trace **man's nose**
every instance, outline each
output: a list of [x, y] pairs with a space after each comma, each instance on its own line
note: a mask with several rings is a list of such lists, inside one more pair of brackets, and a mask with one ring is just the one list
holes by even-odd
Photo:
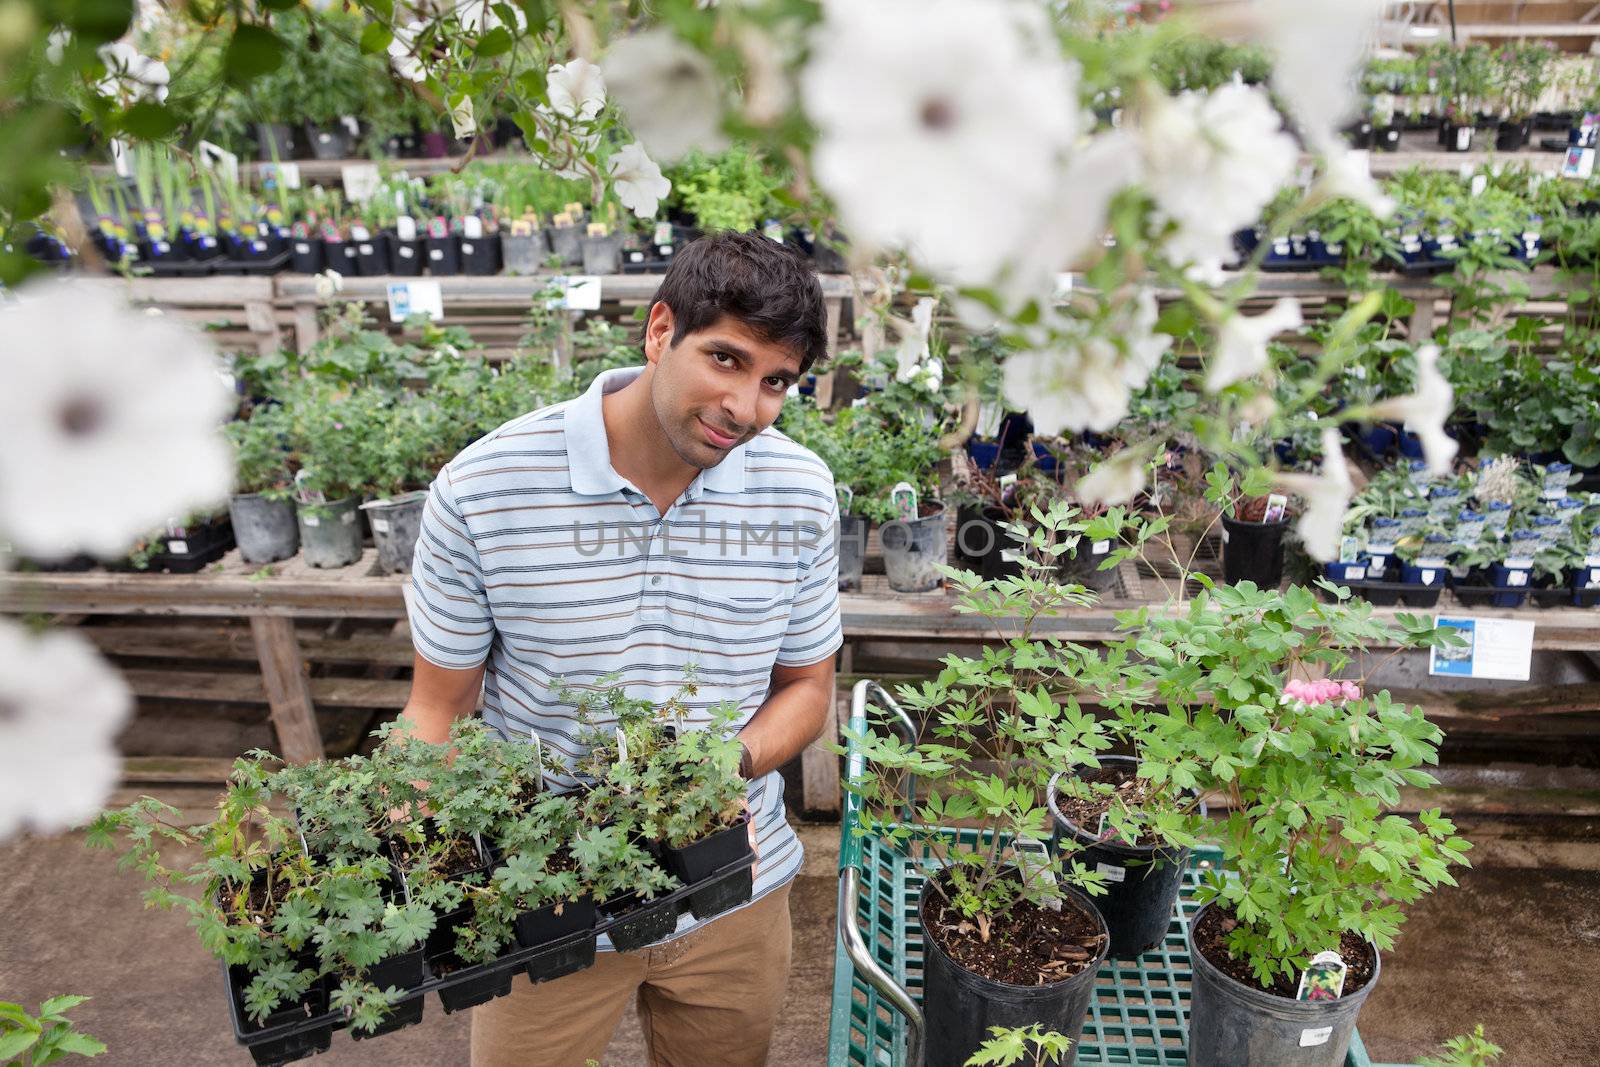
[[724, 395], [723, 406], [725, 415], [731, 425], [742, 431], [747, 432], [754, 428], [758, 417], [758, 408], [760, 383], [756, 382], [753, 386], [741, 386]]

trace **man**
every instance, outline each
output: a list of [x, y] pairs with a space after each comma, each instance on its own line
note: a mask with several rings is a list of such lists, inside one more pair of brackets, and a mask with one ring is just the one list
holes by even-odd
[[[417, 671], [404, 715], [425, 739], [445, 739], [453, 719], [474, 713], [481, 687], [484, 718], [507, 737], [537, 737], [570, 766], [577, 756], [575, 708], [557, 692], [625, 686], [630, 696], [664, 700], [678, 692], [692, 663], [699, 691], [689, 703], [702, 725], [715, 704], [735, 703], [757, 860], [752, 903], [704, 924], [685, 917], [672, 939], [635, 953], [601, 952], [593, 968], [537, 986], [519, 982], [513, 994], [476, 1009], [471, 1043], [474, 1067], [578, 1067], [601, 1056], [629, 1000], [635, 998], [652, 1060], [659, 1067], [737, 1066], [763, 1064], [791, 962], [788, 887], [801, 862], [801, 846], [785, 819], [778, 769], [818, 736], [832, 711], [835, 651], [841, 645], [834, 538], [838, 515], [831, 474], [816, 456], [771, 428], [790, 388], [826, 350], [821, 289], [812, 271], [783, 246], [755, 234], [721, 234], [696, 241], [679, 252], [655, 296], [644, 332], [645, 367], [606, 372], [582, 397], [511, 420], [449, 461], [431, 487], [407, 592]], [[571, 787], [572, 777], [550, 776], [553, 788]]]

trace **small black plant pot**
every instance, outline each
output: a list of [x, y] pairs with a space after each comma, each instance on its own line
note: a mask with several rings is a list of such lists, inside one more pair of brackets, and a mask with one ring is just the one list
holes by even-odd
[[499, 234], [487, 234], [478, 238], [461, 237], [459, 245], [462, 273], [473, 276], [485, 276], [499, 273], [501, 264], [501, 239]]
[[[1105, 958], [1108, 938], [1103, 939], [1098, 955], [1082, 971], [1058, 983], [1024, 986], [991, 980], [970, 971], [951, 959], [933, 937], [925, 935], [923, 1010], [926, 1023], [924, 1067], [963, 1067], [980, 1045], [991, 1038], [990, 1027], [1026, 1027], [1036, 1024], [1065, 1036], [1073, 1042], [1060, 1062], [1063, 1067], [1075, 1065], [1080, 1034], [1094, 991], [1096, 976]], [[1087, 897], [1069, 888], [1064, 890], [1063, 908], [1076, 906], [1099, 921], [1103, 936], [1106, 932], [1102, 921]], [[918, 906], [919, 923], [926, 932], [933, 888], [931, 879], [923, 885]]]
[[1399, 151], [1401, 144], [1401, 130], [1398, 126], [1393, 125], [1384, 127], [1380, 127], [1375, 130], [1375, 145], [1379, 151], [1392, 153]]
[[293, 129], [289, 125], [280, 123], [256, 123], [254, 129], [259, 161], [271, 161], [275, 158], [280, 161], [288, 161], [296, 158], [296, 145]]
[[296, 273], [315, 274], [323, 270], [326, 263], [324, 243], [320, 238], [308, 237], [304, 238], [292, 238], [290, 244], [290, 269]]
[[314, 158], [320, 160], [335, 160], [349, 158], [354, 147], [354, 138], [343, 124], [337, 122], [326, 127], [319, 126], [309, 121], [303, 124], [303, 134]]
[[750, 902], [753, 896], [753, 883], [754, 867], [750, 865], [741, 868], [730, 875], [716, 879], [709, 884], [690, 893], [687, 898], [687, 907], [696, 919], [705, 921]]
[[686, 885], [693, 885], [709, 878], [712, 874], [737, 862], [751, 853], [747, 815], [742, 815], [733, 825], [717, 831], [682, 848], [663, 845], [661, 849], [663, 867]]
[[1475, 128], [1471, 123], [1461, 124], [1446, 121], [1441, 124], [1440, 137], [1441, 146], [1447, 151], [1464, 153], [1472, 150]]
[[998, 505], [964, 505], [957, 510], [957, 533], [954, 549], [958, 560], [987, 580], [1019, 577], [1024, 569], [1018, 555], [1022, 547], [1014, 536], [1003, 529], [1000, 524], [1008, 520], [1006, 510]]
[[1188, 1063], [1193, 1067], [1343, 1067], [1361, 1007], [1381, 976], [1381, 958], [1375, 955], [1372, 977], [1359, 989], [1331, 1001], [1303, 1001], [1287, 999], [1237, 981], [1220, 970], [1194, 945], [1194, 934], [1211, 905], [1197, 912], [1190, 928], [1189, 947], [1193, 973], [1189, 1025]]
[[531, 948], [549, 944], [594, 928], [596, 919], [596, 906], [592, 894], [587, 893], [575, 901], [568, 901], [559, 905], [552, 903], [517, 915], [513, 923], [517, 944], [523, 948]]
[[427, 252], [424, 239], [403, 240], [394, 231], [387, 231], [381, 235], [386, 250], [389, 273], [396, 276], [418, 276], [422, 274], [427, 258]]
[[1116, 547], [1112, 541], [1092, 541], [1080, 538], [1074, 550], [1059, 556], [1057, 562], [1057, 571], [1062, 581], [1082, 585], [1093, 591], [1103, 593], [1111, 589], [1116, 584], [1117, 572], [1115, 568], [1101, 569], [1102, 564]]
[[331, 1018], [324, 1024], [308, 1026], [310, 1020], [326, 1014], [328, 1010], [328, 994], [324, 982], [316, 981], [301, 1002], [273, 1012], [260, 1025], [250, 1020], [243, 1004], [243, 992], [252, 978], [244, 966], [223, 964], [224, 976], [228, 986], [230, 1011], [236, 1040], [247, 1047], [255, 1063], [263, 1067], [296, 1061], [330, 1049], [334, 1024]]
[[360, 260], [355, 243], [347, 240], [324, 240], [324, 255], [327, 267], [344, 276], [360, 276]]
[[391, 273], [389, 261], [388, 246], [381, 233], [372, 235], [364, 240], [352, 241], [356, 255], [356, 261], [361, 276], [383, 276]]
[[455, 234], [440, 238], [429, 237], [425, 239], [427, 266], [430, 273], [435, 275], [448, 276], [460, 274], [462, 267], [460, 240]]
[[[1168, 931], [1191, 850], [1133, 845], [1098, 840], [1093, 828], [1080, 827], [1058, 810], [1058, 782], [1067, 772], [1057, 772], [1047, 788], [1047, 803], [1052, 815], [1052, 847], [1064, 840], [1074, 841], [1082, 850], [1073, 853], [1073, 860], [1104, 876], [1107, 893], [1089, 898], [1105, 922], [1110, 936], [1109, 956], [1121, 959], [1133, 959], [1161, 945]], [[1100, 756], [1100, 764], [1136, 769], [1138, 760], [1123, 756]], [[1199, 813], [1206, 814], [1203, 802]]]
[[[437, 989], [444, 1010], [447, 1014], [474, 1007], [510, 994], [514, 977], [526, 969], [523, 964], [507, 965], [496, 962], [487, 964], [463, 964], [459, 971], [449, 976], [453, 980]], [[451, 962], [460, 963], [451, 955]]]
[[[391, 1006], [389, 1012], [375, 1028], [369, 1031], [358, 1030], [352, 1027], [349, 1032], [352, 1039], [358, 1041], [390, 1034], [421, 1022], [424, 1015], [424, 995], [418, 995], [402, 1000]], [[380, 981], [378, 987], [388, 989]]]
[[222, 516], [193, 527], [185, 528], [182, 535], [163, 535], [165, 550], [155, 553], [151, 559], [151, 568], [167, 571], [171, 573], [193, 574], [219, 559], [235, 545], [230, 517]]
[[551, 948], [546, 951], [535, 955], [527, 961], [525, 971], [530, 981], [534, 983], [551, 980], [581, 971], [594, 965], [596, 954], [596, 938], [592, 934]]
[[614, 921], [609, 933], [614, 948], [620, 952], [636, 951], [670, 936], [677, 927], [678, 902], [672, 898], [641, 902], [636, 894], [629, 893], [603, 905], [607, 913]]
[[1272, 523], [1250, 522], [1223, 516], [1223, 561], [1224, 581], [1229, 585], [1248, 580], [1263, 589], [1276, 589], [1282, 579], [1284, 562], [1283, 535], [1288, 526], [1287, 520]]
[[1525, 147], [1531, 135], [1531, 121], [1514, 122], [1502, 120], [1496, 128], [1495, 148], [1499, 151], [1516, 151]]

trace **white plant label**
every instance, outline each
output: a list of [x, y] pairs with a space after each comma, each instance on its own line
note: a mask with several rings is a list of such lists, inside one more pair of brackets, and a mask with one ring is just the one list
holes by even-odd
[[1107, 882], [1120, 883], [1125, 882], [1127, 870], [1123, 867], [1104, 863], [1096, 863], [1096, 870]]
[[[1037, 873], [1048, 886], [1055, 887], [1057, 882], [1048, 851], [1043, 842], [1027, 836], [1018, 836], [1014, 841], [1015, 856], [1019, 868], [1029, 873]], [[1060, 898], [1053, 894], [1044, 899], [1044, 904], [1052, 910], [1059, 911], [1061, 904]]]
[[1111, 544], [1109, 540], [1101, 540], [1093, 543], [1091, 549], [1092, 554], [1098, 555], [1108, 553], [1110, 550]]
[[1326, 1027], [1310, 1028], [1302, 1030], [1299, 1041], [1300, 1047], [1312, 1047], [1326, 1044], [1331, 1038], [1333, 1029], [1330, 1025]]
[[167, 543], [169, 553], [176, 554], [185, 554], [189, 551], [186, 541], [180, 540], [169, 540]]
[[340, 520], [342, 524], [346, 525], [355, 524], [358, 514], [354, 511], [346, 511], [341, 516]]
[[311, 514], [302, 515], [303, 524], [309, 527], [320, 527], [320, 519], [317, 515]]
[[628, 757], [626, 743], [624, 733], [620, 727], [615, 727], [615, 734], [618, 752], [617, 763], [622, 764], [627, 762]]
[[376, 163], [354, 163], [341, 166], [341, 177], [347, 199], [354, 203], [364, 203], [374, 194], [381, 182], [381, 176]]
[[380, 518], [372, 518], [371, 523], [374, 531], [386, 533], [390, 531], [390, 524], [388, 520]]

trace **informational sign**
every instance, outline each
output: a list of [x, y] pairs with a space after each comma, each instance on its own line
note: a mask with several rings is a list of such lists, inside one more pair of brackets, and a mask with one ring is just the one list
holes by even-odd
[[1535, 623], [1531, 621], [1481, 618], [1454, 618], [1440, 617], [1437, 621], [1438, 628], [1455, 630], [1463, 643], [1453, 647], [1430, 649], [1429, 675], [1524, 681], [1529, 680]]
[[363, 203], [371, 198], [381, 182], [381, 176], [376, 163], [352, 163], [341, 166], [341, 176], [346, 197], [351, 203]]
[[296, 189], [302, 186], [300, 169], [297, 162], [260, 163], [260, 173], [264, 185], [274, 185], [281, 189]]
[[602, 289], [601, 276], [577, 275], [556, 280], [560, 283], [564, 283], [564, 296], [560, 305], [569, 310], [592, 311], [599, 310], [601, 305]]
[[1566, 152], [1561, 169], [1561, 176], [1568, 178], [1588, 179], [1593, 174], [1596, 148], [1569, 147]]
[[414, 280], [406, 282], [392, 282], [388, 284], [387, 291], [390, 321], [394, 323], [402, 323], [414, 314], [427, 314], [432, 321], [438, 321], [443, 318], [442, 294], [439, 282], [435, 280]]

